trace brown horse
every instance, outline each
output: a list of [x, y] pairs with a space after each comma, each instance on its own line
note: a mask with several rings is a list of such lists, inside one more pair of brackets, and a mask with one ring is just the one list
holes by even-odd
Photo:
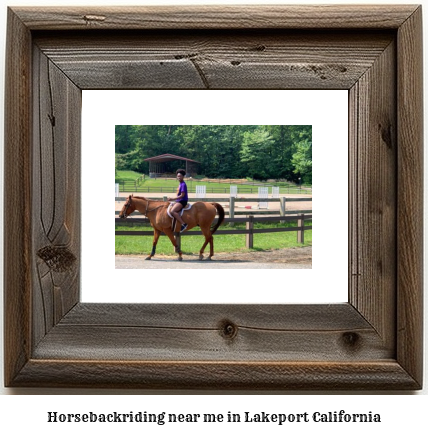
[[[151, 253], [145, 260], [149, 260], [155, 255], [156, 247], [161, 231], [168, 236], [175, 248], [175, 252], [179, 255], [178, 260], [182, 260], [182, 253], [177, 245], [172, 228], [172, 219], [167, 215], [168, 202], [150, 200], [146, 198], [137, 196], [130, 195], [127, 199], [119, 215], [120, 218], [126, 218], [133, 212], [137, 210], [149, 219], [154, 231], [153, 247]], [[207, 244], [210, 243], [210, 254], [207, 260], [211, 260], [211, 258], [214, 254], [213, 235], [224, 220], [225, 214], [223, 207], [217, 203], [195, 202], [189, 210], [183, 212], [182, 218], [188, 225], [188, 230], [198, 225], [205, 237], [205, 241], [199, 253], [199, 259], [202, 260], [204, 250]], [[215, 226], [211, 227], [216, 215], [217, 212], [219, 217]], [[177, 225], [176, 230], [180, 231], [181, 225], [177, 220]]]

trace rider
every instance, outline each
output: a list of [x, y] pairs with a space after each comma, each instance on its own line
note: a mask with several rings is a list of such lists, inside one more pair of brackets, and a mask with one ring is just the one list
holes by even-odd
[[169, 201], [175, 201], [176, 202], [171, 209], [171, 213], [181, 224], [181, 228], [180, 233], [186, 230], [188, 225], [184, 222], [179, 213], [183, 207], [184, 208], [187, 205], [188, 201], [187, 185], [184, 181], [184, 177], [186, 173], [184, 169], [178, 169], [176, 172], [178, 181], [180, 182], [179, 187], [177, 191], [177, 196], [172, 198], [168, 198]]

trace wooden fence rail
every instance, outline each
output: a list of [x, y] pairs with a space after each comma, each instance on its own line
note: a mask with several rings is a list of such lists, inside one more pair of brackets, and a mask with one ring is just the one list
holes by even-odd
[[[305, 226], [304, 221], [312, 221], [312, 215], [304, 214], [300, 214], [296, 216], [283, 216], [259, 217], [249, 216], [245, 218], [226, 218], [223, 223], [246, 223], [246, 229], [218, 229], [216, 235], [246, 234], [246, 248], [253, 248], [253, 242], [254, 234], [260, 233], [287, 232], [297, 231], [297, 243], [304, 243], [304, 231], [312, 229], [312, 226]], [[284, 227], [260, 229], [254, 228], [254, 223], [278, 222], [277, 221], [283, 222], [292, 221], [297, 221], [297, 226], [293, 227]], [[115, 232], [115, 236], [153, 236], [153, 231], [126, 231], [120, 230]], [[174, 234], [179, 247], [181, 244], [181, 236], [202, 235], [202, 231], [188, 231], [181, 234], [177, 233]], [[143, 224], [148, 223], [148, 219], [142, 218], [133, 218], [132, 223], [136, 223]], [[128, 224], [129, 220], [124, 220], [119, 218], [115, 218], [115, 222], [121, 225]]]
[[[206, 198], [189, 198], [189, 202], [196, 202], [198, 201], [207, 202], [228, 203], [230, 207], [225, 209], [225, 213], [232, 218], [236, 215], [258, 215], [256, 216], [265, 215], [273, 215], [278, 214], [281, 216], [312, 213], [312, 210], [298, 210], [286, 211], [286, 204], [289, 202], [312, 202], [312, 198], [287, 198], [283, 196], [279, 198], [243, 198], [245, 197], [237, 198], [232, 197]], [[257, 203], [261, 201], [264, 202], [273, 202], [280, 203], [280, 210], [253, 210], [249, 209], [245, 210], [237, 210], [235, 204], [238, 202], [252, 202]], [[116, 197], [116, 202], [122, 202], [126, 201], [127, 197]], [[167, 201], [167, 197], [165, 196], [160, 198], [149, 198], [152, 200]], [[134, 215], [140, 215], [142, 214], [135, 210]], [[115, 215], [119, 215], [120, 211], [115, 211]], [[230, 226], [233, 226], [233, 221], [231, 221]]]

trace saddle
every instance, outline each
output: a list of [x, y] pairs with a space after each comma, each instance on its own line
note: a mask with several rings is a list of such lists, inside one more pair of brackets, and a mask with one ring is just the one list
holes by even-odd
[[[171, 227], [173, 231], [174, 232], [175, 232], [176, 220], [176, 218], [172, 216], [172, 215], [170, 212], [171, 209], [174, 204], [175, 203], [171, 203], [168, 207], [167, 209], [167, 213], [170, 218], [172, 219], [172, 223]], [[184, 211], [189, 211], [192, 206], [191, 202], [190, 204], [189, 202], [186, 206], [181, 209], [180, 213], [180, 217], [183, 215]]]

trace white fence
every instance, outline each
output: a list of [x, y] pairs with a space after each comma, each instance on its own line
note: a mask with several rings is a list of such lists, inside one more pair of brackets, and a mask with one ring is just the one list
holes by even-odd
[[206, 186], [204, 185], [200, 186], [199, 184], [197, 187], [196, 185], [196, 198], [205, 198], [206, 196]]
[[[258, 190], [258, 198], [261, 199], [268, 199], [268, 187], [259, 187]], [[259, 204], [259, 209], [268, 209], [268, 202], [266, 201], [267, 202], [260, 201]]]
[[277, 198], [281, 197], [279, 195], [279, 187], [277, 186], [272, 186], [272, 198]]

